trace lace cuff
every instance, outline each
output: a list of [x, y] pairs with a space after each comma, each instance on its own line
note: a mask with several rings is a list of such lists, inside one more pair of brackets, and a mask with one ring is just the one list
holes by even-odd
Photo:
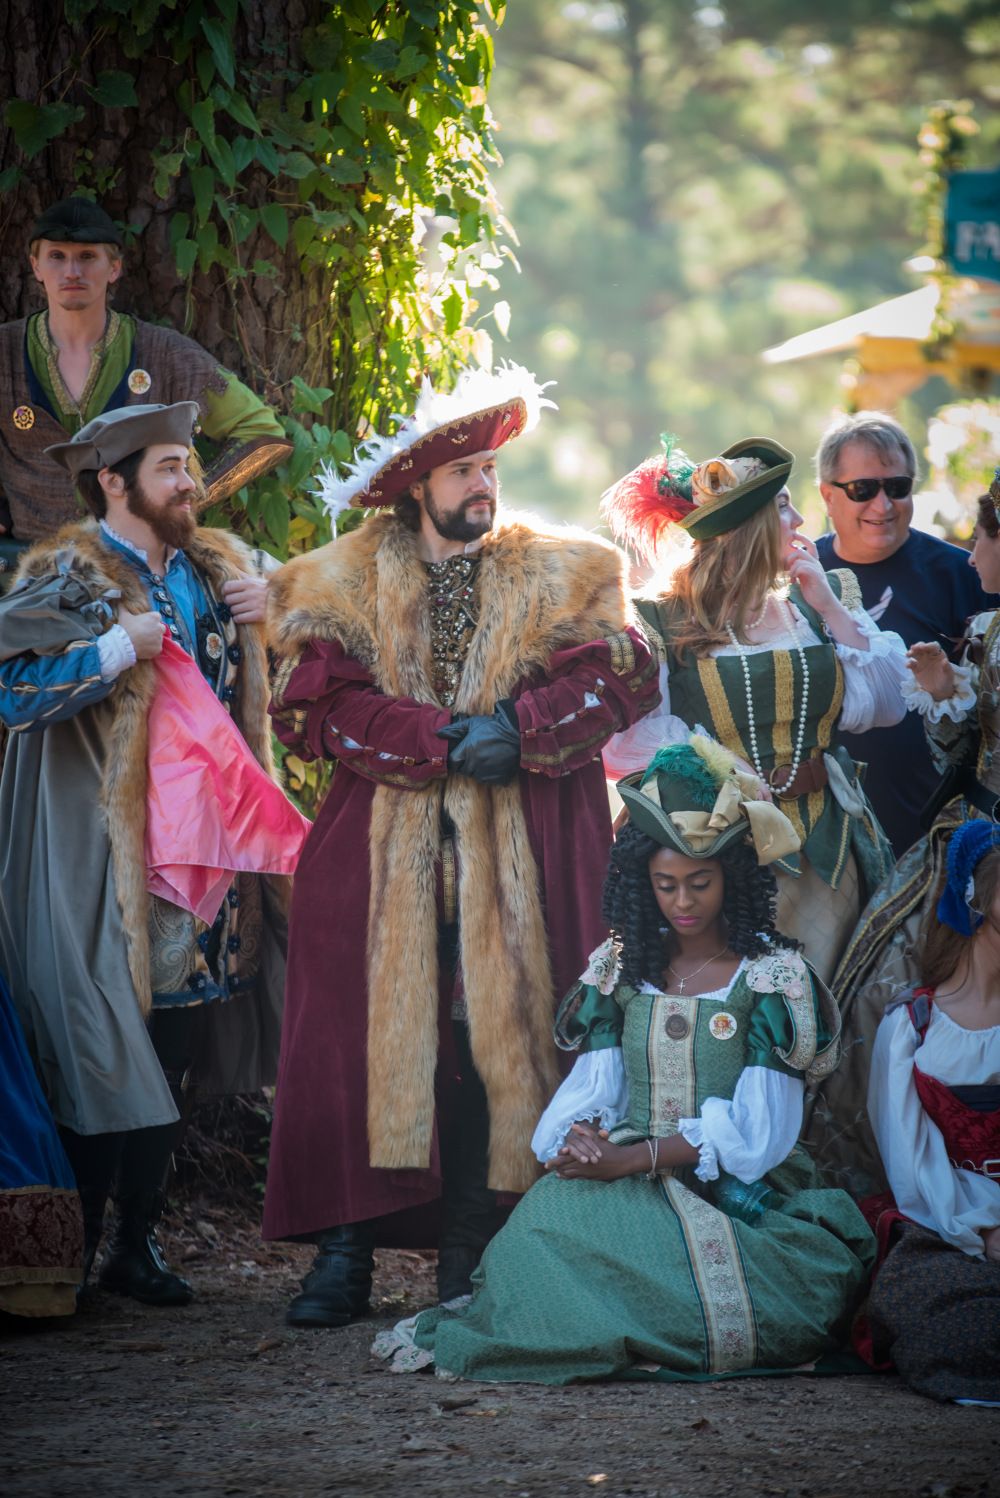
[[98, 637], [96, 644], [98, 652], [101, 678], [106, 683], [114, 682], [122, 672], [136, 663], [137, 657], [130, 637], [123, 627], [116, 623], [104, 634]]
[[910, 676], [901, 688], [908, 710], [919, 712], [927, 723], [938, 724], [946, 717], [957, 723], [961, 722], [976, 708], [976, 672], [973, 666], [953, 666], [952, 670], [956, 681], [955, 689], [949, 697], [942, 700], [936, 700]]
[[843, 661], [862, 667], [869, 666], [873, 661], [892, 656], [905, 657], [906, 648], [901, 637], [894, 631], [882, 631], [864, 610], [852, 610], [851, 618], [868, 640], [868, 649], [833, 641], [837, 655]]
[[701, 1118], [679, 1119], [678, 1130], [687, 1143], [699, 1150], [699, 1160], [693, 1172], [700, 1181], [707, 1182], [717, 1180], [720, 1172], [718, 1151], [714, 1144], [706, 1137], [704, 1125]]
[[532, 1139], [532, 1150], [542, 1164], [555, 1156], [563, 1145], [569, 1129], [575, 1122], [597, 1120], [599, 1127], [610, 1130], [624, 1118], [628, 1108], [628, 1091], [621, 1048], [616, 1046], [583, 1053], [577, 1059], [571, 1071], [555, 1094], [539, 1121]]

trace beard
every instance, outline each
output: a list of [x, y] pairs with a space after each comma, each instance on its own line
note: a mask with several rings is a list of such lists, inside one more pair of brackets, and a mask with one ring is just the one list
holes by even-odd
[[[435, 501], [429, 481], [427, 481], [424, 502], [424, 507], [435, 529], [443, 539], [465, 543], [477, 540], [489, 532], [493, 525], [496, 511], [496, 499], [489, 493], [484, 491], [467, 498], [457, 510], [448, 512], [441, 510]], [[468, 509], [479, 501], [489, 502], [489, 518], [469, 519]]]
[[180, 502], [171, 500], [159, 506], [151, 501], [139, 482], [135, 481], [127, 488], [126, 502], [129, 513], [149, 526], [159, 541], [169, 548], [185, 550], [194, 538], [197, 522], [194, 512], [183, 509]]

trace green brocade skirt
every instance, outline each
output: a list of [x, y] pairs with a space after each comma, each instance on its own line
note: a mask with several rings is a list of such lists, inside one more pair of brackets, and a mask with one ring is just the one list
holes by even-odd
[[417, 1317], [415, 1340], [442, 1370], [473, 1379], [560, 1385], [582, 1381], [649, 1376], [681, 1380], [800, 1369], [844, 1344], [853, 1312], [866, 1290], [874, 1243], [862, 1215], [846, 1192], [819, 1188], [810, 1160], [797, 1150], [767, 1180], [776, 1188], [771, 1207], [749, 1224], [724, 1214], [705, 1195], [682, 1184], [681, 1173], [650, 1181], [640, 1176], [608, 1182], [543, 1178], [526, 1195], [488, 1249], [474, 1279], [473, 1301], [460, 1311], [432, 1310]]

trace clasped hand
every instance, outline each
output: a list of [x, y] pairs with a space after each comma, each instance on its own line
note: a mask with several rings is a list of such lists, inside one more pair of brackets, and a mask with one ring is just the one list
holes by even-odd
[[925, 691], [936, 701], [942, 701], [951, 696], [954, 690], [954, 675], [952, 667], [942, 647], [935, 643], [915, 643], [909, 647], [906, 657], [906, 662], [918, 686]]
[[545, 1169], [562, 1179], [586, 1179], [610, 1181], [634, 1172], [627, 1150], [609, 1141], [608, 1132], [589, 1122], [577, 1122], [572, 1125], [558, 1154], [546, 1163]]
[[512, 702], [500, 702], [491, 716], [455, 714], [450, 724], [438, 730], [438, 735], [448, 741], [448, 772], [468, 775], [483, 784], [504, 785], [513, 778], [519, 768], [521, 751], [520, 733]]

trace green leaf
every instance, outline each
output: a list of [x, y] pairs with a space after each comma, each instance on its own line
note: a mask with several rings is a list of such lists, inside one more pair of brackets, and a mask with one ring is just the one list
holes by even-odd
[[257, 135], [261, 135], [261, 125], [246, 99], [237, 93], [230, 93], [226, 99], [224, 106], [229, 114], [240, 124]]
[[111, 70], [98, 72], [94, 86], [88, 87], [88, 92], [97, 103], [106, 108], [121, 108], [138, 107], [138, 101], [134, 81], [131, 75], [123, 71]]
[[326, 387], [310, 387], [300, 376], [293, 376], [292, 384], [296, 392], [296, 396], [293, 402], [293, 409], [302, 411], [306, 411], [316, 415], [321, 415], [323, 403], [332, 396], [333, 391]]
[[256, 152], [257, 159], [265, 169], [275, 176], [280, 175], [280, 164], [278, 155], [275, 145], [271, 140], [265, 138], [257, 141]]
[[193, 105], [191, 112], [192, 122], [199, 137], [207, 147], [215, 143], [214, 105], [210, 100], [204, 99]]
[[361, 59], [364, 66], [374, 73], [380, 74], [394, 71], [398, 63], [399, 55], [396, 43], [390, 40], [383, 39], [374, 43], [363, 55]]
[[239, 136], [230, 143], [238, 175], [242, 174], [254, 159], [256, 154], [256, 144], [249, 136]]
[[284, 547], [287, 541], [289, 522], [289, 509], [288, 502], [282, 494], [276, 493], [267, 496], [262, 507], [262, 518], [270, 534], [279, 547]]
[[0, 174], [0, 193], [5, 193], [13, 190], [21, 179], [23, 174], [22, 169], [16, 165], [8, 168]]
[[453, 285], [442, 305], [441, 310], [445, 320], [445, 333], [449, 336], [453, 335], [461, 325], [465, 309], [465, 302], [455, 287]]
[[283, 205], [271, 202], [261, 206], [260, 211], [261, 218], [264, 228], [280, 249], [284, 250], [288, 242], [289, 230], [289, 222], [287, 210]]
[[203, 93], [208, 93], [215, 77], [216, 67], [214, 58], [209, 48], [199, 48], [195, 55], [195, 66], [199, 84]]
[[215, 187], [215, 173], [210, 166], [200, 166], [191, 169], [189, 173], [194, 197], [196, 220], [199, 227], [204, 225], [208, 220], [211, 210]]
[[414, 46], [408, 45], [402, 49], [394, 75], [397, 80], [404, 80], [413, 76], [424, 68], [429, 59]]
[[198, 246], [193, 240], [184, 238], [177, 243], [174, 249], [175, 260], [178, 272], [181, 278], [185, 279], [192, 273], [198, 254]]
[[366, 134], [366, 127], [364, 115], [360, 104], [357, 98], [351, 95], [344, 95], [337, 101], [337, 115], [355, 135], [363, 139]]
[[502, 300], [496, 303], [493, 308], [493, 316], [498, 329], [505, 339], [508, 335], [511, 317], [511, 308], [509, 302]]
[[233, 188], [236, 183], [237, 173], [236, 164], [232, 149], [228, 141], [223, 137], [217, 136], [214, 142], [207, 145], [208, 151], [223, 181], [228, 188]]
[[298, 180], [302, 180], [317, 170], [317, 164], [302, 151], [293, 151], [286, 154], [282, 163], [282, 172], [286, 175]]
[[316, 226], [308, 215], [302, 214], [296, 220], [292, 232], [293, 243], [298, 255], [303, 256], [317, 233]]
[[210, 222], [199, 230], [196, 236], [199, 266], [202, 272], [209, 270], [216, 260], [220, 258], [218, 231], [214, 222]]
[[14, 99], [7, 104], [5, 118], [20, 149], [30, 158], [36, 156], [49, 142], [62, 134], [71, 125], [80, 121], [84, 114], [83, 107], [59, 103], [41, 106], [26, 101]]
[[179, 175], [184, 159], [183, 152], [172, 152], [157, 156], [153, 155], [152, 159], [154, 170], [154, 192], [159, 199], [166, 199], [170, 193], [170, 182]]
[[232, 38], [221, 21], [213, 18], [202, 18], [201, 30], [209, 44], [215, 63], [220, 75], [229, 87], [233, 87], [235, 80], [235, 58]]
[[324, 165], [333, 180], [342, 184], [353, 184], [362, 181], [364, 177], [364, 169], [361, 164], [347, 157], [339, 156], [333, 156], [329, 162]]
[[179, 243], [188, 236], [191, 225], [190, 217], [187, 213], [179, 212], [173, 214], [171, 220], [169, 228], [169, 239], [172, 250], [176, 253]]
[[256, 259], [251, 267], [251, 273], [256, 276], [266, 279], [276, 279], [280, 275], [278, 268], [270, 260]]

